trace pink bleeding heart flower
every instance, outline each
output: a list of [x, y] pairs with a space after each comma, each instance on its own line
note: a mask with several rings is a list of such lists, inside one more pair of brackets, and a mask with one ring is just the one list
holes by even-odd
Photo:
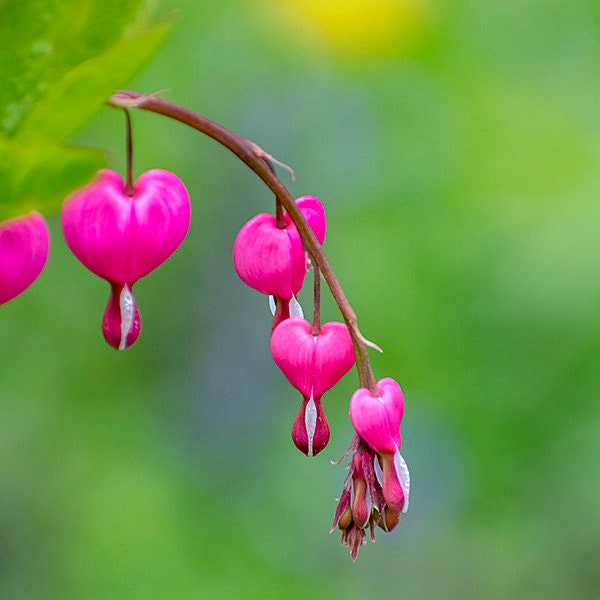
[[361, 388], [354, 393], [350, 402], [350, 417], [355, 430], [368, 446], [379, 455], [379, 461], [375, 462], [376, 471], [381, 479], [384, 498], [390, 508], [404, 512], [408, 509], [410, 481], [407, 467], [399, 452], [401, 444], [400, 426], [404, 411], [404, 399], [400, 386], [392, 378], [383, 378], [377, 384], [378, 396], [373, 396], [367, 388]]
[[350, 402], [350, 417], [356, 431], [375, 452], [394, 453], [401, 445], [400, 426], [404, 411], [404, 398], [400, 387], [394, 379], [384, 378], [377, 383], [377, 388], [380, 396], [374, 397], [367, 388], [361, 388], [354, 393]]
[[[284, 214], [284, 227], [278, 227], [276, 216], [262, 212], [246, 223], [239, 232], [234, 243], [233, 256], [234, 265], [240, 279], [250, 287], [266, 295], [273, 296], [275, 305], [273, 329], [282, 321], [290, 317], [290, 302], [294, 303], [296, 295], [302, 287], [308, 264], [299, 233], [288, 214]], [[314, 196], [304, 196], [297, 199], [296, 203], [306, 219], [320, 244], [324, 241], [326, 230], [326, 218], [322, 203]], [[292, 309], [293, 314], [298, 309]]]
[[321, 402], [322, 395], [336, 384], [350, 369], [355, 361], [354, 348], [346, 325], [335, 322], [322, 324], [318, 333], [313, 333], [313, 325], [304, 319], [293, 318], [284, 321], [276, 327], [271, 338], [271, 352], [275, 362], [288, 380], [303, 396], [304, 400], [293, 425], [292, 436], [295, 444], [303, 452], [309, 456], [315, 455], [325, 447], [329, 439], [329, 427]]
[[174, 252], [186, 236], [190, 221], [190, 203], [186, 188], [175, 175], [167, 171], [155, 169], [142, 174], [135, 183], [132, 196], [126, 193], [124, 182], [117, 172], [102, 169], [91, 184], [71, 195], [64, 203], [61, 216], [63, 232], [67, 244], [76, 257], [91, 271], [111, 284], [111, 293], [103, 320], [102, 329], [106, 341], [116, 349], [125, 350], [136, 340], [140, 330], [140, 318], [132, 288], [135, 283], [160, 265]]
[[38, 212], [31, 213], [4, 221], [0, 223], [0, 304], [4, 304], [20, 294], [31, 285], [40, 274], [47, 260], [49, 245], [49, 236], [45, 221]]
[[244, 283], [263, 294], [289, 299], [299, 291], [303, 283], [305, 272], [305, 256], [300, 238], [291, 226], [278, 229], [275, 215], [260, 213], [245, 224], [237, 235], [234, 245], [233, 258], [236, 271]]

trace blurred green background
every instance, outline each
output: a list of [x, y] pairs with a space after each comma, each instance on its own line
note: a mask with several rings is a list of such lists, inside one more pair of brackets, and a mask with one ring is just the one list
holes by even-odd
[[[213, 142], [182, 126], [152, 114], [134, 113], [135, 173], [156, 167], [172, 170], [186, 182], [194, 208], [189, 238], [167, 263], [135, 286], [144, 332], [127, 353], [115, 353], [102, 339], [99, 325], [110, 287], [86, 271], [65, 248], [57, 215], [50, 216], [52, 252], [44, 275], [27, 293], [1, 308], [0, 447], [0, 597], [32, 599], [377, 598], [600, 598], [599, 392], [600, 388], [600, 4], [595, 0], [345, 0], [235, 0], [193, 1], [161, 0], [156, 15], [176, 17], [168, 42], [129, 87], [146, 93], [168, 89], [164, 97], [197, 110], [259, 144], [296, 170], [296, 181], [280, 174], [294, 195], [316, 194], [326, 206], [329, 228], [325, 249], [367, 336], [385, 349], [371, 358], [377, 377], [394, 376], [404, 388], [403, 454], [412, 473], [411, 508], [395, 531], [364, 547], [353, 566], [337, 532], [328, 532], [346, 471], [329, 463], [343, 455], [352, 434], [346, 407], [357, 382], [354, 371], [324, 398], [333, 436], [324, 453], [309, 461], [293, 447], [289, 430], [301, 400], [272, 363], [268, 348], [270, 318], [266, 300], [237, 280], [230, 258], [236, 231], [256, 212], [272, 210], [272, 196], [251, 171]], [[109, 151], [109, 167], [124, 171], [123, 115], [107, 107], [73, 142]], [[339, 319], [334, 304], [325, 300], [325, 319]]]

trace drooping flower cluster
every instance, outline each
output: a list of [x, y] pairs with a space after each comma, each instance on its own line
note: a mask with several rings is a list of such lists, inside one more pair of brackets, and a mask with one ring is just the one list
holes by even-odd
[[[275, 306], [270, 347], [273, 359], [293, 387], [302, 394], [303, 400], [292, 427], [292, 441], [306, 456], [314, 456], [324, 449], [330, 439], [330, 430], [321, 399], [350, 369], [355, 361], [355, 347], [348, 327], [340, 322], [320, 323], [319, 286], [315, 285], [315, 316], [312, 324], [303, 318], [296, 299], [310, 264], [297, 229], [287, 214], [280, 217], [261, 213], [246, 223], [236, 238], [233, 254], [235, 268], [241, 279], [259, 292], [273, 297]], [[353, 394], [350, 404], [350, 415], [356, 434], [345, 456], [352, 455], [347, 476], [335, 515], [332, 531], [338, 526], [342, 532], [342, 544], [349, 546], [352, 559], [356, 560], [360, 548], [365, 542], [368, 528], [374, 541], [376, 526], [387, 532], [395, 528], [402, 513], [408, 509], [410, 482], [408, 469], [399, 451], [401, 444], [400, 426], [404, 410], [404, 399], [400, 387], [393, 379], [385, 378], [368, 388], [360, 388]], [[320, 201], [310, 196], [296, 199], [297, 205], [321, 245], [325, 236], [325, 215]]]
[[350, 402], [350, 417], [356, 433], [347, 454], [352, 454], [349, 470], [335, 514], [332, 531], [338, 526], [342, 532], [342, 544], [349, 546], [352, 559], [356, 560], [360, 546], [366, 543], [366, 529], [370, 527], [371, 537], [374, 542], [376, 526], [388, 532], [394, 529], [399, 521], [400, 515], [408, 510], [410, 489], [410, 478], [407, 466], [399, 451], [401, 446], [400, 427], [404, 411], [404, 399], [400, 386], [392, 378], [383, 378], [376, 385], [376, 394], [365, 388], [360, 388], [353, 395]]
[[16, 297], [24, 291], [35, 281], [42, 271], [47, 259], [49, 246], [49, 237], [47, 227], [41, 215], [35, 211], [31, 213], [4, 221], [0, 223], [0, 304], [3, 304]]
[[186, 236], [190, 221], [190, 203], [186, 189], [181, 181], [172, 173], [156, 169], [145, 173], [138, 178], [131, 193], [127, 193], [126, 186], [118, 173], [108, 170], [101, 170], [93, 182], [70, 196], [64, 203], [61, 216], [63, 233], [68, 246], [81, 263], [96, 275], [108, 281], [112, 288], [102, 322], [102, 331], [106, 342], [119, 351], [127, 349], [137, 340], [141, 326], [140, 317], [133, 291], [133, 285], [160, 265], [174, 252]]
[[[326, 447], [331, 433], [321, 398], [348, 372], [356, 361], [361, 386], [350, 399], [350, 418], [356, 433], [345, 456], [352, 456], [331, 529], [342, 530], [342, 543], [349, 547], [352, 560], [356, 560], [360, 547], [366, 543], [367, 528], [374, 541], [376, 526], [387, 532], [395, 528], [409, 504], [410, 478], [407, 466], [400, 453], [404, 397], [399, 385], [389, 377], [375, 383], [366, 350], [367, 343], [358, 330], [355, 318], [321, 249], [328, 228], [322, 203], [314, 196], [303, 196], [294, 201], [287, 194], [278, 194], [276, 215], [261, 213], [246, 223], [238, 234], [232, 251], [235, 268], [243, 282], [268, 297], [273, 311], [270, 347], [273, 359], [291, 385], [302, 394], [302, 401], [292, 425], [292, 441], [306, 456], [315, 456]], [[131, 173], [131, 130], [128, 116], [128, 158], [126, 183], [116, 172], [102, 169], [92, 183], [68, 197], [62, 208], [62, 228], [67, 245], [83, 265], [110, 284], [111, 292], [101, 325], [105, 340], [117, 350], [125, 350], [136, 341], [142, 324], [133, 291], [134, 284], [164, 262], [181, 245], [190, 225], [190, 202], [184, 185], [174, 174], [160, 170], [147, 171], [133, 184]], [[24, 291], [42, 271], [48, 252], [48, 233], [42, 217], [36, 212], [0, 223], [0, 305]], [[248, 153], [254, 153], [261, 166], [253, 168], [273, 190], [278, 186], [264, 176], [264, 164], [273, 158], [239, 136], [214, 136], [219, 127], [211, 121], [206, 129], [204, 118], [184, 110], [179, 118], [223, 143], [249, 164]], [[320, 324], [320, 274], [317, 265], [321, 268], [346, 321]], [[311, 265], [315, 273], [313, 323], [305, 320], [297, 298]], [[155, 98], [144, 97], [144, 108], [149, 101], [170, 112], [182, 108]], [[282, 211], [281, 202], [295, 217]], [[132, 98], [123, 92], [125, 104]]]
[[[275, 307], [270, 348], [273, 359], [290, 383], [302, 394], [303, 400], [292, 427], [292, 439], [297, 448], [308, 456], [314, 456], [324, 449], [330, 438], [330, 429], [321, 400], [324, 393], [335, 385], [350, 369], [354, 363], [354, 348], [347, 326], [342, 323], [332, 322], [321, 325], [317, 316], [311, 324], [303, 318], [296, 296], [302, 287], [309, 264], [298, 230], [286, 212], [278, 221], [276, 216], [264, 213], [254, 217], [243, 226], [235, 241], [233, 253], [234, 265], [239, 276], [248, 286], [274, 298]], [[320, 201], [315, 196], [302, 196], [295, 201], [320, 244], [324, 241], [326, 230], [325, 212]]]

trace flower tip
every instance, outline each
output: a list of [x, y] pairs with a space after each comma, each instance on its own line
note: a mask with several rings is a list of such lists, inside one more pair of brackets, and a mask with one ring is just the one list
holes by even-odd
[[128, 285], [112, 284], [109, 300], [103, 316], [102, 327], [103, 336], [108, 344], [117, 350], [123, 351], [129, 348], [137, 339], [139, 335], [141, 327], [141, 322], [139, 312], [131, 289]]
[[377, 521], [377, 525], [382, 529], [387, 532], [391, 532], [398, 524], [400, 519], [400, 511], [394, 509], [387, 505], [386, 504], [383, 514], [379, 515], [379, 517]]
[[297, 448], [308, 457], [315, 456], [323, 450], [328, 443], [330, 436], [330, 431], [327, 419], [323, 408], [319, 398], [315, 399], [311, 398], [309, 399], [305, 398], [302, 405], [295, 418], [292, 429], [292, 439]]

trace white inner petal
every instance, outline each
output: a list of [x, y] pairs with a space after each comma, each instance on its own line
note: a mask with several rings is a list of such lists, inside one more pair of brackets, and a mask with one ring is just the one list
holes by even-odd
[[289, 310], [290, 318], [298, 318], [302, 319], [304, 317], [302, 308], [295, 296], [292, 296], [289, 305]]
[[404, 494], [405, 500], [402, 510], [402, 513], [406, 513], [409, 505], [410, 485], [410, 474], [406, 462], [397, 450], [394, 456], [394, 464], [398, 478]]
[[305, 425], [307, 433], [308, 443], [308, 456], [313, 456], [313, 441], [317, 423], [317, 411], [316, 406], [312, 397], [312, 395], [307, 405], [305, 411]]
[[127, 338], [134, 324], [135, 310], [135, 299], [128, 285], [125, 284], [119, 298], [119, 303], [121, 319], [121, 337], [119, 346], [119, 350], [125, 350], [127, 347]]
[[275, 316], [276, 309], [276, 305], [274, 297], [271, 295], [270, 294], [268, 298], [269, 304], [269, 306], [272, 316]]
[[376, 478], [380, 486], [383, 486], [383, 474], [382, 469], [376, 456], [374, 458], [373, 462]]

